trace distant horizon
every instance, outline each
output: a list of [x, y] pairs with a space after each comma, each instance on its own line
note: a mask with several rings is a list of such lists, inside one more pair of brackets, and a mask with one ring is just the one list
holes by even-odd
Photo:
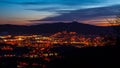
[[52, 22], [54, 21], [50, 22], [46, 22], [46, 21], [42, 23], [37, 23], [31, 24], [27, 25], [29, 24], [25, 25], [27, 24], [8, 24], [10, 23], [6, 24], [0, 24], [1, 25], [12, 25], [25, 26], [31, 26], [38, 25], [47, 24], [51, 24], [64, 23], [68, 24], [73, 22], [77, 22], [77, 23], [90, 25], [97, 26], [102, 26], [100, 27], [104, 26], [103, 27], [107, 26], [105, 27], [110, 26], [115, 26], [117, 25], [113, 25], [109, 23], [103, 23], [91, 24], [81, 22], [75, 21], [65, 21], [67, 22], [63, 21], [56, 21]]

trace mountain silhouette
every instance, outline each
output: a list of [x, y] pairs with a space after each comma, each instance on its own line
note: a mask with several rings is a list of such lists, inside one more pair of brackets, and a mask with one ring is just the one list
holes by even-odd
[[10, 24], [4, 25], [0, 25], [0, 34], [41, 34], [50, 33], [50, 34], [63, 31], [72, 31], [76, 32], [80, 34], [112, 34], [113, 32], [112, 27], [103, 27], [86, 24], [80, 23], [73, 21], [75, 22], [65, 23], [62, 22], [54, 23], [41, 24], [28, 26], [14, 25], [8, 25]]

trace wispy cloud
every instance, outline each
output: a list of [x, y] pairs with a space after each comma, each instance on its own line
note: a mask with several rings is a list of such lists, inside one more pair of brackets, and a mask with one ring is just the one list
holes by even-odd
[[[92, 7], [96, 7], [99, 3], [102, 3], [101, 0], [28, 0], [30, 1], [26, 0], [1, 0], [2, 3], [12, 4], [17, 5], [24, 5], [22, 6], [26, 9], [23, 10], [30, 10], [42, 12], [42, 11], [47, 12], [54, 12], [60, 14], [65, 13], [69, 13], [71, 11], [80, 9], [84, 8], [88, 8], [89, 5], [89, 9], [92, 5]], [[46, 5], [47, 7], [48, 8], [45, 7]], [[40, 8], [35, 8], [38, 7]]]
[[113, 5], [115, 6], [101, 7], [97, 8], [93, 8], [78, 10], [72, 11], [69, 13], [65, 13], [59, 16], [54, 17], [50, 17], [40, 20], [33, 20], [36, 21], [71, 21], [76, 20], [82, 22], [88, 23], [92, 23], [95, 24], [97, 22], [105, 22], [105, 18], [110, 18], [118, 14], [120, 14], [119, 8], [120, 10], [120, 5]]
[[19, 0], [21, 1], [13, 0], [0, 0], [3, 2], [9, 3], [13, 3], [25, 5], [35, 5], [48, 4], [57, 4], [70, 5], [78, 5], [91, 4], [95, 4], [103, 2], [100, 0], [28, 0], [30, 1], [26, 0]]

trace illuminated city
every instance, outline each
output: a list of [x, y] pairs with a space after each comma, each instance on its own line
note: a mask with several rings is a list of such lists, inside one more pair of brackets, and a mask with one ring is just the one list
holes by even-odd
[[24, 46], [33, 47], [38, 47], [42, 48], [53, 47], [51, 46], [56, 44], [63, 45], [72, 45], [76, 47], [78, 46], [76, 45], [80, 45], [77, 47], [83, 48], [81, 47], [85, 47], [96, 46], [94, 47], [99, 46], [104, 46], [108, 44], [108, 43], [112, 45], [115, 45], [116, 41], [115, 42], [115, 38], [114, 36], [112, 40], [108, 39], [104, 36], [94, 35], [85, 35], [77, 34], [76, 32], [72, 32], [62, 31], [64, 32], [60, 32], [50, 35], [51, 36], [37, 35], [22, 35], [16, 36], [10, 35], [0, 36], [1, 39], [0, 40], [1, 43], [9, 44], [13, 45], [17, 45], [19, 47], [26, 47]]
[[[116, 41], [114, 37], [111, 38], [113, 39], [106, 39], [108, 38], [104, 36], [94, 35], [82, 35], [75, 32], [71, 32], [63, 31], [62, 32], [58, 32], [54, 34], [48, 35], [50, 36], [38, 35], [8, 35], [0, 36], [0, 43], [5, 44], [7, 45], [5, 46], [0, 46], [2, 52], [3, 51], [2, 55], [1, 53], [0, 55], [0, 58], [5, 57], [16, 57], [21, 58], [19, 57], [26, 58], [43, 58], [45, 62], [46, 61], [49, 62], [52, 58], [52, 57], [56, 58], [55, 57], [59, 59], [62, 58], [62, 55], [57, 52], [52, 51], [50, 50], [57, 47], [66, 46], [72, 46], [76, 48], [80, 48], [93, 47], [106, 46], [110, 45], [110, 44], [114, 46], [116, 43]], [[14, 53], [15, 49], [18, 48], [24, 48], [24, 47], [30, 51], [28, 51], [24, 54], [25, 53], [21, 54], [18, 54]], [[26, 66], [30, 65], [26, 62], [19, 62], [18, 64], [18, 68], [21, 66]], [[36, 63], [31, 64], [34, 66], [34, 65], [36, 66], [40, 66], [40, 64]], [[4, 53], [4, 50], [5, 51], [9, 51], [8, 53]]]

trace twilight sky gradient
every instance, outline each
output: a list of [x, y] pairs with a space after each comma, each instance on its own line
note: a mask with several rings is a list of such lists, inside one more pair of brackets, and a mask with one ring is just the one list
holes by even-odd
[[103, 18], [108, 18], [112, 19], [115, 15], [119, 13], [118, 10], [120, 7], [120, 0], [0, 0], [0, 24], [9, 24], [26, 25], [30, 25], [38, 23], [48, 23], [52, 22], [67, 21], [65, 22], [76, 20], [80, 22], [91, 24], [97, 25], [101, 25], [103, 26], [107, 24], [105, 19]]

